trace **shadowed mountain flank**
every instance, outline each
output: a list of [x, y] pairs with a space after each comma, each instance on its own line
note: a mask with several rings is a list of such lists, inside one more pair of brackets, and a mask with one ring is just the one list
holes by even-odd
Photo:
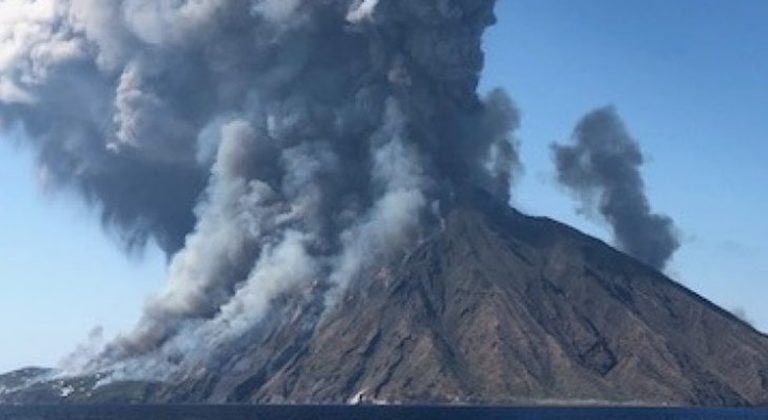
[[481, 402], [596, 401], [718, 405], [765, 404], [768, 400], [768, 339], [734, 317], [643, 264], [549, 218], [530, 218], [481, 196], [473, 196], [470, 205], [460, 205], [448, 215], [443, 228], [396, 264], [385, 266], [349, 291], [339, 309], [325, 320], [297, 354], [264, 383], [239, 397], [252, 401], [341, 401], [351, 398], [391, 401], [477, 401]]
[[[429, 237], [399, 257], [358, 278], [331, 310], [324, 311], [325, 301], [289, 298], [275, 304], [278, 309], [240, 342], [241, 346], [217, 361], [166, 384], [113, 383], [97, 395], [101, 401], [121, 401], [120, 387], [124, 385], [132, 400], [180, 402], [297, 402], [342, 403], [353, 401], [420, 402], [569, 403], [575, 402], [692, 405], [755, 405], [768, 403], [768, 339], [735, 317], [641, 263], [588, 236], [553, 220], [526, 216], [475, 191], [461, 199]], [[25, 391], [6, 392], [5, 400], [24, 401]], [[65, 399], [92, 401], [92, 396], [71, 391]]]

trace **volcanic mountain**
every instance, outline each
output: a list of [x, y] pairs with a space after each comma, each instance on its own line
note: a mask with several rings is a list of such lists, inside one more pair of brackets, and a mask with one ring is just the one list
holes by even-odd
[[[252, 403], [305, 402], [322, 403], [371, 402], [410, 403], [414, 402], [569, 403], [682, 405], [768, 405], [768, 338], [742, 321], [651, 268], [601, 242], [551, 219], [527, 216], [475, 190], [461, 198], [433, 234], [395, 261], [390, 261], [349, 287], [334, 309], [321, 316], [324, 301], [275, 302], [279, 309], [236, 350], [210, 365], [176, 378], [172, 383], [114, 382], [94, 389], [94, 378], [35, 381], [31, 387], [6, 387], [5, 401], [80, 401], [247, 402]], [[0, 380], [19, 382], [19, 373]], [[41, 371], [29, 371], [32, 378]]]

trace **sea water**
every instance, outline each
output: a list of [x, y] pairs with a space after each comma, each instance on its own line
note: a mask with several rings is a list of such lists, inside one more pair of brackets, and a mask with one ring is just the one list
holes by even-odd
[[253, 406], [231, 405], [137, 405], [123, 406], [113, 405], [89, 406], [67, 405], [37, 405], [33, 406], [0, 406], [0, 420], [163, 420], [324, 420], [329, 419], [372, 420], [489, 420], [511, 419], [520, 420], [536, 419], [633, 420], [655, 419], [684, 420], [768, 419], [768, 409], [707, 409], [685, 408], [586, 408], [480, 407], [410, 406]]

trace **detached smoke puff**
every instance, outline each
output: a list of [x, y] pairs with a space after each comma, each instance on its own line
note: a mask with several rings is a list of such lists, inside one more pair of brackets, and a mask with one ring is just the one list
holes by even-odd
[[754, 323], [753, 321], [749, 316], [745, 308], [740, 306], [733, 308], [731, 311], [732, 314], [744, 322], [754, 327]]
[[679, 245], [672, 219], [664, 215], [652, 213], [640, 172], [644, 159], [637, 143], [626, 131], [625, 127], [612, 106], [592, 111], [578, 123], [573, 135], [575, 145], [552, 145], [560, 183], [572, 190], [579, 198], [583, 207], [589, 212], [591, 205], [596, 205], [599, 212], [611, 226], [618, 246], [631, 255], [658, 269], [663, 269]]
[[469, 185], [485, 189], [505, 201], [519, 164], [513, 133], [519, 123], [518, 112], [503, 92], [497, 90], [484, 100], [475, 93], [483, 63], [482, 34], [494, 21], [494, 0], [198, 0], [194, 1], [100, 0], [0, 0], [0, 116], [37, 148], [40, 167], [52, 184], [80, 191], [101, 212], [104, 224], [133, 247], [155, 240], [169, 256], [168, 286], [150, 300], [137, 327], [110, 344], [94, 365], [98, 368], [130, 367], [126, 371], [160, 374], [194, 364], [195, 357], [209, 358], [258, 327], [276, 298], [332, 303], [348, 283], [414, 244], [436, 218], [432, 210], [449, 208], [456, 191]]

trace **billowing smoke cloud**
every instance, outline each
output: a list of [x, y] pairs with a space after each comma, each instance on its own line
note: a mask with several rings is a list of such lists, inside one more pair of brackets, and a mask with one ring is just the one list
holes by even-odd
[[558, 181], [577, 194], [585, 211], [591, 211], [595, 205], [601, 216], [611, 225], [617, 245], [631, 255], [658, 269], [663, 269], [679, 245], [673, 221], [667, 216], [653, 213], [646, 195], [644, 182], [640, 173], [640, 168], [644, 162], [644, 157], [637, 143], [627, 132], [626, 128], [612, 106], [591, 111], [577, 125], [573, 134], [574, 145], [553, 145], [554, 156], [558, 172]]
[[76, 189], [101, 212], [104, 225], [121, 236], [129, 247], [155, 241], [168, 253], [170, 277], [166, 288], [152, 298], [138, 327], [109, 346], [100, 363], [160, 360], [155, 354], [186, 354], [187, 347], [204, 342], [210, 347], [238, 338], [265, 315], [275, 297], [288, 292], [328, 294], [328, 303], [349, 282], [376, 262], [398, 253], [418, 239], [435, 209], [447, 206], [456, 189], [473, 184], [508, 200], [511, 180], [519, 165], [512, 132], [519, 124], [516, 108], [500, 90], [481, 100], [475, 92], [483, 62], [481, 35], [494, 21], [493, 0], [180, 0], [5, 0], [0, 3], [0, 115], [13, 129], [22, 130], [38, 152], [41, 179], [48, 185]]

